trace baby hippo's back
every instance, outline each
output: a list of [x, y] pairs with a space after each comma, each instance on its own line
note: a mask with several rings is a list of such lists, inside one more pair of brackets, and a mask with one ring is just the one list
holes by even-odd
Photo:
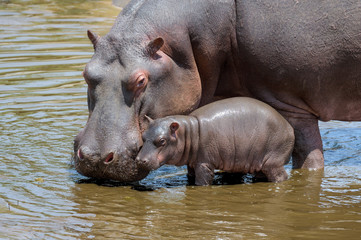
[[199, 151], [198, 158], [207, 162], [215, 168], [231, 172], [237, 172], [252, 173], [259, 172], [265, 168], [269, 169], [283, 167], [288, 161], [293, 148], [294, 140], [294, 136], [293, 129], [290, 125], [278, 112], [268, 105], [255, 99], [244, 97], [238, 97], [218, 101], [207, 105], [191, 113], [191, 115], [196, 117], [199, 122]]

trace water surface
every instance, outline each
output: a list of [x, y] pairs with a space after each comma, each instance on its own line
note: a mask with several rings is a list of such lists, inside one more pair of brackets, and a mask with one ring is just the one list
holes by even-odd
[[86, 36], [86, 29], [91, 29], [103, 35], [109, 30], [120, 9], [111, 5], [111, 1], [68, 0], [62, 1], [40, 0], [0, 0], [0, 239], [227, 239], [360, 239], [361, 232], [361, 123], [334, 122], [320, 123], [324, 143], [326, 163], [324, 171], [293, 171], [287, 166], [290, 180], [280, 183], [252, 183], [248, 177], [241, 178], [242, 184], [222, 185], [225, 179], [218, 177], [217, 185], [206, 187], [187, 186], [186, 169], [166, 166], [151, 174], [137, 185], [125, 186], [112, 182], [95, 182], [81, 176], [71, 166], [72, 143], [74, 137], [87, 120], [86, 86], [80, 73], [93, 54], [92, 46]]

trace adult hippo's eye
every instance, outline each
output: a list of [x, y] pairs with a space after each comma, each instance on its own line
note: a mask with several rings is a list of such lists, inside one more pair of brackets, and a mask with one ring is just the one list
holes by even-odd
[[139, 88], [144, 86], [146, 81], [146, 79], [144, 78], [142, 78], [137, 81], [137, 86], [135, 87]]
[[147, 75], [143, 72], [142, 72], [137, 75], [134, 86], [134, 94], [135, 98], [139, 96], [147, 84], [148, 83], [148, 79]]

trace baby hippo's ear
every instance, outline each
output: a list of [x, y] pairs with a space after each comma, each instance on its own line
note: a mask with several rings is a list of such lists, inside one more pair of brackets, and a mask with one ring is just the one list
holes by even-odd
[[146, 115], [144, 117], [149, 121], [147, 122], [152, 123], [154, 120], [153, 119]]
[[170, 127], [171, 135], [176, 138], [176, 132], [179, 128], [179, 124], [176, 122], [172, 122], [174, 123], [171, 123]]

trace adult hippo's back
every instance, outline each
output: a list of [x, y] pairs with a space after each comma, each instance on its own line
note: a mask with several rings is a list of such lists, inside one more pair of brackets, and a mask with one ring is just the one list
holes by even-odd
[[292, 165], [296, 168], [322, 168], [324, 163], [321, 138], [318, 127], [318, 120], [361, 120], [361, 4], [359, 0], [350, 1], [332, 0], [328, 1], [256, 0], [223, 1], [157, 0], [148, 1], [138, 0], [129, 3], [119, 15], [109, 33], [102, 38], [88, 30], [88, 35], [94, 46], [95, 54], [85, 68], [84, 77], [88, 85], [88, 99], [89, 115], [88, 122], [75, 139], [75, 167], [81, 173], [88, 176], [126, 181], [134, 181], [144, 178], [148, 173], [139, 169], [134, 159], [142, 144], [141, 134], [149, 123], [143, 119], [145, 115], [155, 118], [177, 114], [185, 114], [216, 99], [237, 96], [248, 96], [262, 100], [277, 109], [294, 127], [296, 139]]

